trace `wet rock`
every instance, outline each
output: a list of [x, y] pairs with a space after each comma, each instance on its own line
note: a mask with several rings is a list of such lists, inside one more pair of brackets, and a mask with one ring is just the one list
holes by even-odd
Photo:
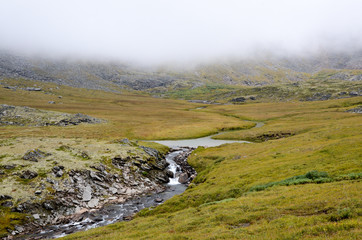
[[156, 162], [152, 164], [153, 168], [155, 168], [159, 170], [163, 170], [166, 169], [166, 168], [169, 164], [165, 161], [167, 160], [161, 159], [157, 160], [156, 161]]
[[1, 203], [1, 206], [6, 207], [12, 207], [13, 206], [13, 202], [11, 201], [3, 201], [5, 202]]
[[25, 172], [24, 170], [20, 176], [20, 178], [27, 179], [32, 179], [38, 176], [38, 173], [34, 172], [35, 171], [25, 170]]
[[69, 229], [64, 232], [66, 234], [70, 234], [74, 232], [74, 229]]
[[167, 177], [172, 178], [174, 177], [174, 173], [172, 171], [168, 170], [166, 172]]
[[40, 160], [38, 159], [44, 158], [52, 154], [46, 153], [38, 149], [32, 149], [34, 150], [30, 150], [26, 152], [22, 159], [25, 160], [30, 161], [37, 162]]
[[163, 201], [163, 199], [161, 198], [155, 198], [154, 201], [158, 203], [164, 202]]
[[155, 170], [151, 170], [153, 171], [150, 171], [150, 175], [152, 178], [157, 180], [163, 183], [168, 183], [169, 181], [169, 177], [165, 174], [167, 173]]
[[[190, 154], [193, 150], [193, 148], [183, 148], [184, 150], [184, 152], [176, 157], [175, 156], [174, 160], [180, 167], [180, 169], [177, 169], [177, 172], [186, 173], [188, 177], [187, 182], [186, 180], [185, 184], [190, 182], [194, 179], [193, 178], [192, 176], [196, 176], [197, 173], [196, 173], [195, 169], [194, 169], [187, 163], [187, 159]], [[183, 178], [187, 177], [185, 176], [180, 178], [182, 182], [184, 179], [181, 178]]]
[[187, 183], [188, 179], [188, 174], [186, 173], [181, 173], [178, 180], [179, 182], [179, 183], [183, 184]]
[[103, 221], [103, 217], [101, 216], [97, 216], [94, 218], [92, 219], [97, 222], [102, 221]]

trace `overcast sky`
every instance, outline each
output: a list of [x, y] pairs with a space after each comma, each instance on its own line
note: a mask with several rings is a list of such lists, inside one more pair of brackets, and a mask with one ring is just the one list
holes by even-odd
[[89, 58], [115, 58], [124, 61], [137, 61], [143, 63], [156, 63], [174, 61], [206, 60], [231, 56], [246, 56], [254, 52], [273, 51], [287, 53], [302, 53], [314, 51], [320, 48], [345, 49], [362, 46], [362, 0], [192, 0], [47, 0], [0, 0], [0, 49], [13, 50], [32, 54], [39, 53], [51, 56], [73, 56]]

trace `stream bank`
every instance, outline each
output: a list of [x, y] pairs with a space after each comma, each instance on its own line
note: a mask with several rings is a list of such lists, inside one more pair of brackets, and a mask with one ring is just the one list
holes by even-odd
[[88, 230], [97, 227], [108, 225], [117, 222], [131, 220], [136, 213], [145, 208], [155, 207], [170, 198], [185, 191], [189, 182], [196, 176], [196, 172], [188, 165], [186, 159], [193, 149], [191, 148], [176, 148], [178, 149], [173, 149], [164, 157], [168, 165], [167, 169], [169, 178], [169, 182], [164, 184], [162, 188], [158, 188], [154, 191], [145, 193], [141, 193], [127, 199], [123, 198], [110, 197], [110, 201], [98, 209], [84, 209], [64, 218], [60, 221], [58, 223], [44, 226], [35, 226], [32, 228], [28, 229], [28, 232], [17, 236], [10, 236], [4, 239], [25, 239], [29, 240], [42, 239], [49, 239], [62, 237], [75, 232]]

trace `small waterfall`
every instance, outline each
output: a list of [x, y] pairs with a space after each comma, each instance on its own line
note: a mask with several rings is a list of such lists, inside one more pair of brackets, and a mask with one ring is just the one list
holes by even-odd
[[[111, 224], [115, 222], [122, 221], [125, 217], [130, 216], [139, 211], [145, 208], [157, 206], [167, 199], [169, 199], [175, 195], [180, 194], [186, 190], [187, 186], [178, 182], [179, 177], [178, 177], [181, 172], [180, 168], [174, 160], [177, 157], [186, 150], [180, 150], [174, 151], [166, 155], [166, 160], [169, 164], [168, 170], [172, 171], [174, 177], [169, 179], [170, 180], [165, 191], [163, 192], [140, 196], [128, 200], [124, 203], [108, 204], [98, 210], [85, 212], [82, 219], [77, 221], [72, 221], [66, 224], [49, 225], [43, 228], [42, 231], [35, 231], [26, 235], [17, 237], [17, 239], [25, 240], [42, 238], [46, 239], [59, 238], [75, 232], [82, 231], [105, 225]], [[162, 201], [158, 202], [160, 198]]]
[[170, 178], [170, 182], [167, 184], [171, 185], [175, 185], [180, 184], [178, 180], [179, 178], [179, 174], [178, 169], [180, 169], [179, 167], [174, 160], [174, 158], [178, 156], [178, 155], [184, 151], [181, 150], [179, 151], [175, 151], [171, 153], [166, 156], [166, 161], [170, 164], [168, 168], [173, 174], [174, 177], [172, 178]]

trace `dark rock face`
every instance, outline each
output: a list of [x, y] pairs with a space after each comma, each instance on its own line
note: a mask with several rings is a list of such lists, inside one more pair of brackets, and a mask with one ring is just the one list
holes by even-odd
[[7, 195], [0, 195], [0, 201], [6, 200], [13, 199], [11, 196]]
[[24, 170], [20, 176], [20, 178], [27, 179], [32, 179], [38, 176], [38, 173], [34, 172], [35, 171], [25, 170], [25, 172]]
[[332, 95], [329, 93], [319, 93], [319, 92], [314, 94], [310, 97], [308, 97], [307, 96], [306, 101], [323, 101], [331, 99]]
[[[194, 168], [193, 168], [187, 163], [187, 159], [188, 157], [194, 149], [195, 148], [183, 148], [184, 150], [184, 152], [176, 157], [175, 156], [174, 160], [180, 167], [180, 169], [177, 169], [176, 177], [178, 173], [179, 175], [179, 182], [183, 184], [188, 184], [195, 178], [197, 174]], [[172, 149], [172, 151], [178, 150], [176, 149]]]
[[126, 158], [122, 158], [122, 157], [118, 155], [116, 156], [112, 159], [112, 164], [115, 165], [115, 166], [120, 168], [124, 166], [126, 163], [127, 162], [131, 160], [131, 159], [128, 155]]
[[[155, 149], [147, 147], [140, 146], [145, 152], [145, 153], [149, 155], [149, 159], [144, 159], [134, 156], [135, 157], [128, 156], [123, 158], [119, 155], [115, 156], [112, 160], [112, 164], [116, 167], [122, 169], [127, 172], [132, 172], [131, 168], [132, 169], [137, 169], [134, 176], [140, 173], [145, 176], [146, 176], [150, 179], [155, 181], [159, 183], [165, 183], [169, 182], [169, 176], [168, 178], [166, 167], [167, 169], [168, 164], [167, 162], [160, 153], [160, 152]], [[132, 176], [125, 176], [126, 179], [132, 179]]]
[[166, 174], [169, 178], [173, 178], [174, 177], [174, 173], [172, 171], [168, 170], [167, 169]]
[[44, 158], [48, 156], [50, 156], [50, 154], [48, 153], [46, 153], [38, 149], [32, 149], [34, 150], [30, 150], [26, 152], [22, 159], [25, 160], [36, 162], [40, 161], [39, 160], [39, 159]]
[[87, 115], [81, 113], [77, 113], [77, 114], [71, 116], [67, 118], [62, 120], [55, 124], [55, 125], [60, 126], [77, 125], [78, 125], [81, 123], [101, 123], [102, 121], [102, 120], [91, 117]]
[[9, 164], [7, 165], [2, 165], [2, 168], [9, 170], [14, 169], [16, 166], [16, 164]]
[[238, 98], [234, 98], [230, 101], [232, 102], [237, 103], [245, 102], [246, 100], [246, 98], [244, 97], [236, 97]]
[[348, 93], [350, 94], [348, 95], [353, 96], [359, 96], [360, 94], [356, 91], [352, 91]]
[[13, 202], [11, 201], [6, 201], [2, 203], [1, 202], [1, 206], [6, 207], [12, 207], [13, 206]]

